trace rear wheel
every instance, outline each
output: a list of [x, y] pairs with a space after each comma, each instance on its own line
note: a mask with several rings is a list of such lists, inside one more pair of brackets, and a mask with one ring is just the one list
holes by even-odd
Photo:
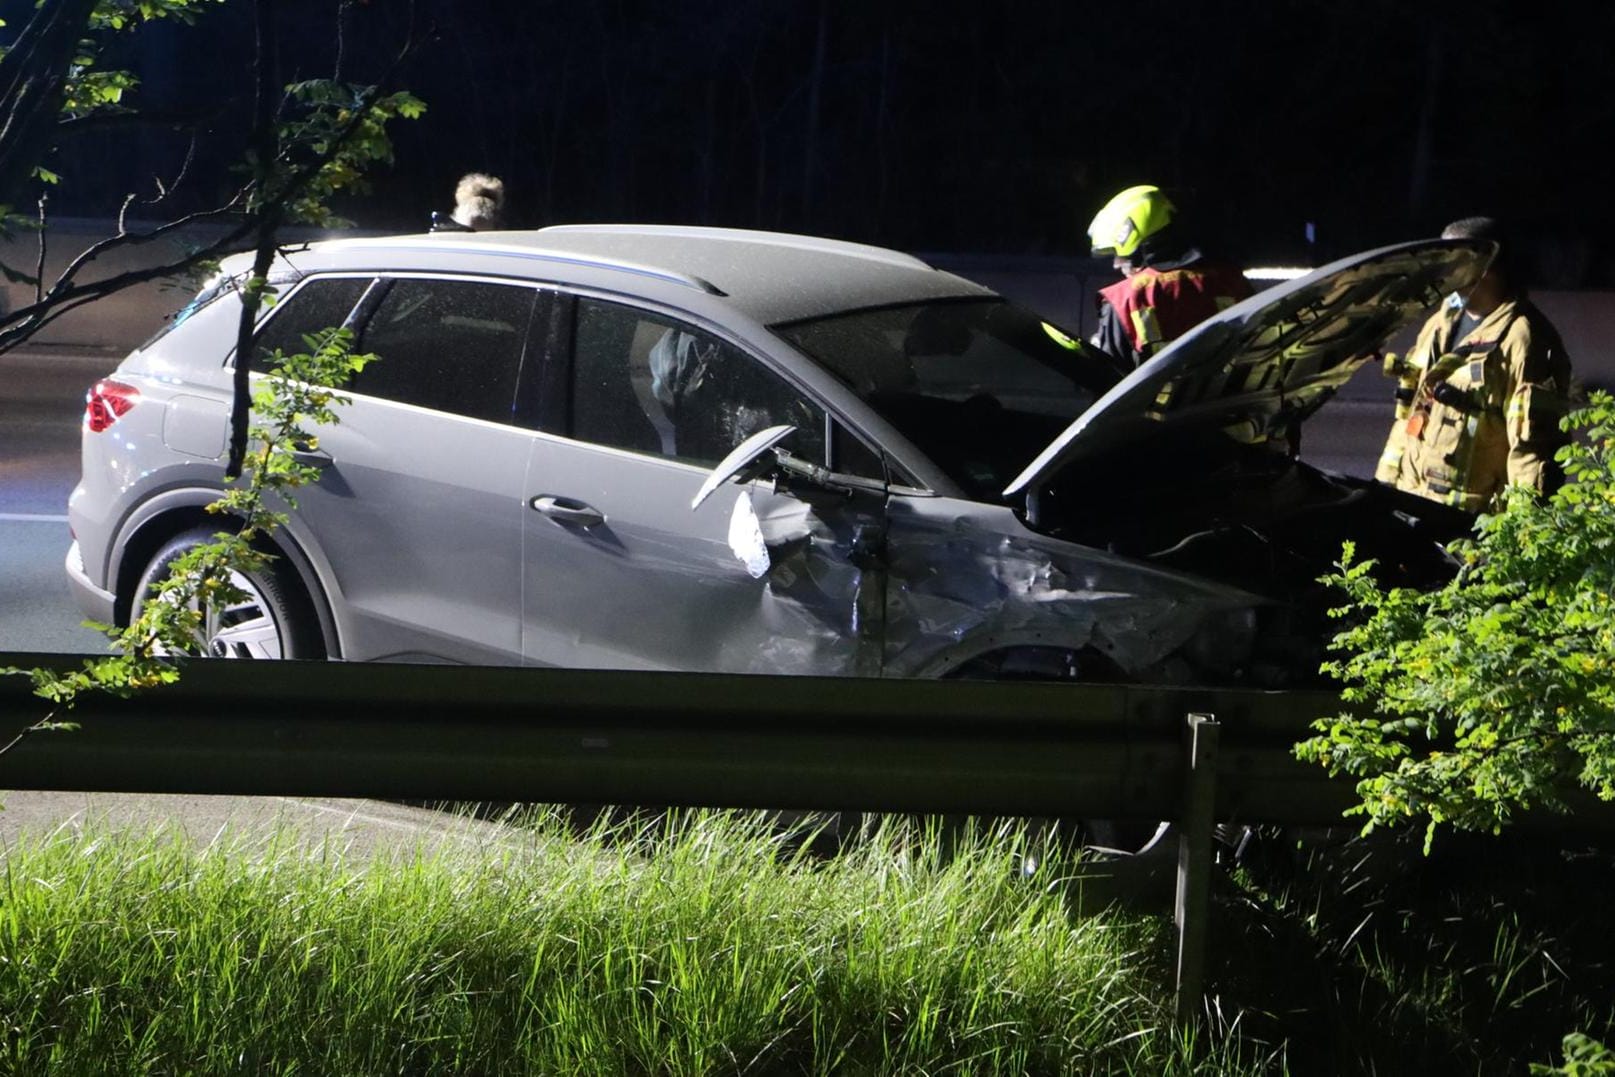
[[[231, 581], [244, 595], [243, 599], [203, 611], [202, 629], [189, 653], [201, 657], [241, 659], [320, 659], [326, 656], [310, 603], [294, 573], [283, 557], [275, 556], [261, 571], [231, 573]], [[132, 617], [138, 617], [158, 585], [171, 576], [174, 561], [190, 550], [212, 541], [216, 530], [199, 526], [178, 534], [161, 546], [147, 565], [136, 586]]]

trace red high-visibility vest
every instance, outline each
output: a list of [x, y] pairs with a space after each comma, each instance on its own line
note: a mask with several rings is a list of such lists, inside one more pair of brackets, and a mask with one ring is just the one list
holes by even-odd
[[1162, 270], [1144, 268], [1132, 276], [1102, 289], [1098, 294], [1115, 309], [1134, 349], [1146, 358], [1202, 321], [1252, 294], [1252, 288], [1242, 273], [1232, 265], [1209, 262]]

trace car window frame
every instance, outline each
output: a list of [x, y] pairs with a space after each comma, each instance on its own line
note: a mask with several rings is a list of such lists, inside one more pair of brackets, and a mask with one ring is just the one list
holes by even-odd
[[[484, 419], [346, 388], [341, 391], [346, 395], [385, 405], [415, 409], [463, 421], [481, 422], [539, 432], [538, 418], [539, 402], [534, 393], [540, 373], [534, 368], [545, 364], [547, 352], [535, 348], [535, 337], [540, 327], [552, 320], [553, 286], [527, 278], [450, 271], [414, 270], [343, 269], [309, 274], [297, 280], [295, 287], [259, 317], [253, 332], [255, 342], [273, 318], [304, 288], [316, 282], [338, 279], [369, 278], [371, 282], [351, 307], [341, 326], [355, 329], [356, 346], [362, 350], [363, 329], [397, 281], [415, 279], [452, 280], [520, 288], [533, 293], [515, 384], [512, 417], [509, 422]], [[233, 369], [238, 351], [233, 345], [223, 362], [226, 368]], [[255, 377], [265, 376], [259, 371], [252, 371]]]
[[[521, 333], [521, 348], [513, 390], [511, 417], [509, 421], [481, 418], [442, 408], [412, 403], [354, 389], [343, 389], [347, 395], [390, 405], [417, 409], [463, 421], [489, 422], [496, 425], [532, 431], [536, 431], [531, 369], [535, 363], [535, 331], [549, 315], [545, 284], [530, 279], [477, 273], [404, 269], [375, 271], [376, 280], [355, 305], [344, 324], [355, 327], [355, 346], [362, 353], [365, 348], [365, 332], [371, 320], [398, 281], [426, 280], [486, 284], [522, 289], [530, 293], [526, 324]], [[536, 360], [543, 362], [543, 356], [540, 351]]]
[[[572, 396], [576, 361], [575, 338], [579, 300], [589, 300], [645, 312], [648, 316], [685, 325], [732, 348], [761, 367], [823, 413], [825, 457], [811, 463], [828, 468], [837, 481], [864, 489], [884, 491], [891, 489], [894, 464], [888, 453], [867, 437], [835, 407], [763, 353], [720, 324], [691, 311], [655, 302], [642, 296], [557, 284], [551, 312], [552, 323], [546, 335], [546, 391], [552, 405], [545, 412], [544, 431], [596, 449], [643, 456], [705, 472], [712, 468], [666, 456], [603, 444], [578, 437], [573, 433]], [[884, 474], [879, 478], [836, 470], [830, 462], [835, 453], [834, 428], [839, 425], [849, 436], [859, 440], [880, 463]]]
[[[383, 273], [375, 270], [351, 270], [345, 269], [311, 273], [298, 278], [285, 296], [277, 296], [274, 302], [263, 306], [253, 327], [252, 334], [254, 345], [273, 319], [282, 314], [302, 291], [316, 284], [341, 279], [369, 279], [370, 283], [354, 302], [340, 326], [352, 327], [361, 311], [366, 318], [374, 307], [367, 307], [382, 283]], [[224, 355], [221, 365], [226, 369], [234, 369], [238, 355], [238, 340], [232, 339], [231, 345]], [[263, 371], [253, 371], [254, 374], [263, 375]]]

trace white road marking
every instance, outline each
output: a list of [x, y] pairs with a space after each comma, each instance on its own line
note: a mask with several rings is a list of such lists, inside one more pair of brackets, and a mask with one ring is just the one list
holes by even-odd
[[[440, 836], [471, 837], [471, 834], [454, 832], [459, 828], [451, 829], [457, 817], [434, 812], [411, 820], [394, 819], [344, 806], [335, 806], [299, 797], [273, 796], [277, 801], [317, 812], [343, 816], [350, 824], [356, 821], [374, 826], [385, 827], [412, 833], [432, 832]], [[482, 829], [474, 825], [467, 829], [476, 830]]]
[[0, 522], [45, 523], [65, 523], [70, 519], [67, 515], [34, 514], [16, 513], [6, 513], [0, 512]]
[[419, 831], [421, 826], [372, 815], [348, 808], [338, 808], [295, 797], [275, 796], [274, 800], [318, 812], [344, 816], [350, 819], [406, 831]]

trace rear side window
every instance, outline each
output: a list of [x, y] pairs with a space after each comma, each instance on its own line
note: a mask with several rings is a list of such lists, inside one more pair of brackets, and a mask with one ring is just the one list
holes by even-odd
[[151, 336], [139, 346], [138, 351], [147, 350], [191, 317], [209, 306], [223, 296], [234, 291], [237, 284], [236, 279], [218, 275], [202, 287], [200, 291], [179, 310], [167, 318], [162, 326]]
[[773, 425], [790, 424], [798, 429], [785, 444], [795, 455], [819, 463], [825, 462], [825, 412], [777, 374], [737, 348], [690, 325], [624, 305], [579, 298], [575, 323], [572, 407], [572, 434], [581, 440], [707, 465], [715, 464], [749, 435]]
[[484, 420], [511, 423], [529, 324], [538, 292], [526, 286], [442, 279], [397, 279], [365, 322], [358, 349], [379, 356], [355, 377], [352, 392]]
[[277, 350], [289, 355], [308, 351], [304, 337], [322, 330], [344, 326], [358, 301], [372, 282], [371, 277], [343, 277], [339, 278], [318, 278], [307, 281], [292, 294], [276, 304], [265, 324], [258, 332], [253, 365], [254, 371], [265, 372], [269, 369], [268, 357]]

